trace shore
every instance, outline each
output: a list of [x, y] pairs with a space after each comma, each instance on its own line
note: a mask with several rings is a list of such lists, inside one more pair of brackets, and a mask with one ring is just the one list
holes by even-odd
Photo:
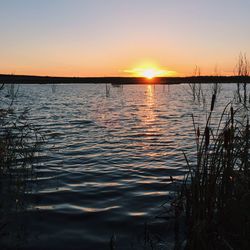
[[248, 76], [202, 76], [194, 77], [196, 76], [190, 77], [160, 77], [151, 79], [147, 79], [142, 77], [58, 77], [42, 76], [20, 75], [0, 74], [0, 83], [14, 83], [18, 84], [22, 83], [27, 84], [50, 84], [57, 83], [55, 84], [66, 83], [94, 83], [98, 84], [102, 83], [121, 84], [143, 84], [147, 83], [156, 84], [170, 84], [193, 83], [250, 83], [250, 77]]

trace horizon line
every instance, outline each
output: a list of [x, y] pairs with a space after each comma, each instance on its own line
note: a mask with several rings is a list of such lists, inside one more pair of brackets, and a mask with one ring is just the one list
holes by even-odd
[[85, 84], [90, 83], [97, 84], [101, 83], [120, 84], [170, 84], [193, 83], [250, 83], [250, 76], [215, 76], [211, 75], [205, 76], [189, 76], [185, 77], [173, 76], [157, 77], [150, 79], [143, 77], [124, 77], [120, 76], [116, 77], [115, 76], [107, 77], [64, 77], [46, 76], [24, 75], [4, 74], [0, 74], [0, 81], [4, 84], [9, 84], [13, 83], [20, 84], [45, 84], [80, 83]]

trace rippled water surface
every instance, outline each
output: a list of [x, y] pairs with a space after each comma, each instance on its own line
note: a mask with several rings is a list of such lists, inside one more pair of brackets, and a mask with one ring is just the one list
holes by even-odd
[[[106, 85], [76, 85], [57, 85], [55, 90], [49, 85], [20, 85], [17, 107], [21, 110], [25, 107], [30, 107], [29, 118], [30, 122], [36, 125], [46, 137], [46, 142], [43, 151], [38, 154], [37, 177], [34, 187], [29, 195], [30, 208], [25, 213], [25, 218], [28, 234], [25, 246], [30, 249], [109, 249], [109, 243], [111, 236], [115, 234], [120, 249], [128, 249], [133, 240], [143, 234], [145, 222], [155, 217], [161, 210], [160, 205], [166, 202], [174, 188], [171, 179], [177, 180], [182, 178], [185, 171], [185, 164], [182, 150], [191, 150], [194, 145], [194, 140], [191, 113], [195, 114], [197, 122], [201, 122], [203, 118], [202, 113], [204, 108], [191, 102], [191, 96], [187, 94], [187, 85], [164, 86], [138, 85], [118, 87], [108, 86], [111, 92], [106, 96]], [[226, 102], [232, 95], [232, 85], [223, 85], [223, 90], [220, 96], [221, 102]], [[162, 223], [156, 222], [156, 228], [162, 229]]]

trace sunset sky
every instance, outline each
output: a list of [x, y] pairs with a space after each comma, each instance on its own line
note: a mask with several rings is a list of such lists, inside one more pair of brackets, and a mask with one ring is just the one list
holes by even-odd
[[192, 75], [195, 65], [199, 65], [203, 74], [213, 74], [216, 65], [222, 74], [232, 74], [240, 51], [246, 52], [250, 59], [250, 34], [249, 30], [250, 16], [250, 0], [244, 0], [91, 0], [0, 0], [0, 30], [1, 34], [0, 49], [0, 73], [73, 76], [126, 76], [134, 74], [146, 65], [151, 65], [162, 71], [169, 71], [178, 75]]

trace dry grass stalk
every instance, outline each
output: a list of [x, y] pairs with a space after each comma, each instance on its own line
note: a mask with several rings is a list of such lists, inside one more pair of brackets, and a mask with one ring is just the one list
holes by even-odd
[[250, 205], [250, 186], [249, 143], [250, 136], [249, 129], [249, 121], [248, 117], [241, 118], [241, 113], [242, 109], [234, 109], [228, 105], [223, 112], [217, 128], [209, 126], [211, 121], [216, 97], [212, 96], [211, 108], [202, 136], [199, 127], [195, 130], [197, 146], [197, 157], [195, 166], [191, 166], [186, 155], [185, 156], [189, 170], [179, 195], [176, 202], [181, 209], [186, 218], [187, 232], [187, 236], [186, 249], [198, 250], [219, 249], [250, 249], [250, 217], [249, 213]]

